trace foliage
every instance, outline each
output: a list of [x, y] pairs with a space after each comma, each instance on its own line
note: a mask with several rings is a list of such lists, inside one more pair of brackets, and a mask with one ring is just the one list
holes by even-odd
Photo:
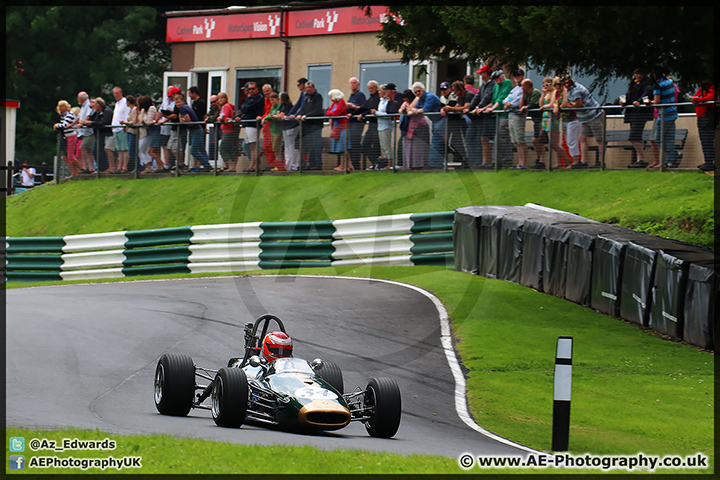
[[111, 91], [114, 86], [122, 86], [124, 94], [148, 94], [158, 96], [162, 89], [162, 72], [169, 69], [170, 47], [165, 41], [165, 27], [158, 19], [158, 9], [145, 6], [7, 6], [6, 13], [6, 97], [20, 101], [17, 120], [17, 156], [33, 161], [32, 152], [52, 152], [57, 138], [51, 126], [59, 120], [55, 110], [58, 100], [65, 99], [75, 106], [78, 91], [86, 91], [91, 96], [101, 96], [110, 103], [114, 102]]
[[392, 12], [402, 17], [402, 23], [386, 22], [378, 36], [381, 45], [389, 51], [402, 53], [403, 61], [422, 60], [434, 57], [445, 59], [452, 57], [489, 63], [495, 67], [503, 65], [510, 68], [529, 63], [546, 71], [563, 71], [570, 67], [576, 68], [589, 76], [596, 76], [601, 82], [611, 76], [628, 77], [638, 67], [657, 68], [686, 80], [686, 85], [713, 78], [714, 54], [714, 19], [706, 7], [671, 4], [664, 6], [574, 6], [566, 5], [544, 6], [456, 6], [428, 5], [391, 7]]

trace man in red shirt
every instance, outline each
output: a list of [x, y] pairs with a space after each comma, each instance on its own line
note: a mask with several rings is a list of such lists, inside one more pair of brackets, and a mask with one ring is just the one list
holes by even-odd
[[[268, 161], [268, 170], [275, 168], [279, 171], [285, 171], [285, 167], [284, 162], [278, 160], [272, 146], [272, 140], [270, 126], [270, 122], [266, 122], [262, 127], [263, 145], [263, 151]], [[261, 120], [269, 114], [272, 107], [269, 97], [273, 92], [272, 85], [266, 84], [262, 86], [262, 91], [265, 98], [265, 108], [263, 116], [257, 118]]]

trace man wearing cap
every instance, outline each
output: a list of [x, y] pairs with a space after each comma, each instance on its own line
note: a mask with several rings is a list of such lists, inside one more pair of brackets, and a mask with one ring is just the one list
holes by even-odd
[[260, 92], [256, 82], [248, 82], [248, 96], [243, 104], [240, 108], [241, 118], [244, 122], [242, 124], [245, 129], [245, 135], [244, 144], [247, 144], [250, 154], [250, 164], [246, 172], [254, 172], [257, 167], [256, 162], [256, 144], [258, 135], [257, 122], [257, 117], [262, 117], [265, 110], [265, 98]]
[[486, 64], [481, 67], [477, 72], [483, 82], [477, 93], [473, 98], [469, 107], [463, 112], [467, 113], [471, 121], [470, 125], [468, 129], [467, 140], [469, 162], [471, 167], [488, 166], [492, 164], [492, 154], [489, 140], [494, 139], [495, 133], [495, 125], [494, 118], [486, 114], [481, 114], [481, 111], [492, 102], [493, 89], [495, 85], [491, 78], [492, 68]]
[[[178, 119], [175, 113], [175, 104], [173, 99], [176, 94], [181, 93], [181, 89], [169, 84], [166, 98], [164, 98], [156, 117], [156, 123], [162, 125], [160, 130], [159, 141], [157, 145], [153, 144], [152, 137], [150, 148], [162, 148], [167, 165], [173, 166], [175, 163], [175, 153], [168, 145], [176, 145], [178, 132], [169, 125], [164, 125], [168, 122], [176, 122]], [[169, 140], [173, 140], [172, 144]]]
[[502, 111], [503, 107], [503, 100], [507, 98], [513, 88], [512, 83], [509, 79], [506, 79], [503, 70], [500, 69], [492, 72], [491, 77], [495, 84], [493, 88], [493, 96], [490, 104], [480, 111], [488, 114], [497, 110], [503, 112], [498, 114], [493, 114], [490, 121], [496, 121], [495, 115], [499, 115], [499, 130], [496, 134], [499, 153], [499, 161], [503, 163], [512, 163], [512, 148], [509, 135], [508, 126], [508, 114]]

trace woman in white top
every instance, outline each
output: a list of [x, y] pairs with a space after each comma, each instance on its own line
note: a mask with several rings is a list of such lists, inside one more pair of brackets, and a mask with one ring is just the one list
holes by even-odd
[[156, 162], [156, 167], [155, 171], [161, 170], [164, 165], [159, 149], [153, 149], [151, 153], [149, 150], [151, 138], [148, 131], [151, 128], [156, 128], [157, 110], [152, 101], [151, 97], [145, 95], [138, 98], [138, 107], [139, 111], [137, 121], [140, 124], [147, 125], [147, 127], [143, 127], [139, 129], [139, 136], [138, 153], [141, 163], [147, 167], [144, 173], [149, 173], [153, 172], [152, 165], [153, 158]]

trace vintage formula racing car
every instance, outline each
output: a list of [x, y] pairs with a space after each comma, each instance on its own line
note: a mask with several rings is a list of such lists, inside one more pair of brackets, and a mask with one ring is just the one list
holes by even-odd
[[[217, 426], [236, 428], [247, 422], [281, 427], [290, 429], [337, 430], [346, 426], [352, 421], [364, 422], [369, 436], [389, 438], [396, 434], [400, 423], [402, 406], [399, 387], [394, 380], [386, 377], [372, 378], [364, 390], [357, 387], [350, 393], [344, 393], [342, 370], [334, 363], [317, 359], [311, 362], [290, 356], [269, 361], [262, 357], [263, 341], [268, 333], [271, 322], [276, 323], [278, 332], [286, 332], [282, 321], [274, 315], [266, 314], [245, 325], [245, 356], [230, 358], [227, 367], [213, 370], [196, 366], [190, 356], [184, 354], [166, 353], [161, 356], [156, 367], [154, 382], [154, 400], [158, 411], [164, 415], [185, 416], [194, 408], [210, 410]], [[209, 381], [207, 385], [199, 384], [197, 378]], [[202, 405], [209, 397], [210, 405]]]

